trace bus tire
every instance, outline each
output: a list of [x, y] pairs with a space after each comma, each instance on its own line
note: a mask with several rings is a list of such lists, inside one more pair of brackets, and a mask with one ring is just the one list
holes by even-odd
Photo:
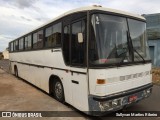
[[56, 79], [54, 82], [53, 89], [53, 93], [56, 100], [58, 100], [58, 101], [63, 103], [65, 101], [64, 96], [64, 91], [63, 86], [60, 80]]
[[14, 68], [14, 73], [17, 78], [18, 76], [18, 69], [16, 65]]

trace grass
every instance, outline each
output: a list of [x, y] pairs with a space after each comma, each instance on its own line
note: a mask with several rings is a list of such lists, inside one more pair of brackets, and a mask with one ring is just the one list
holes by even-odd
[[153, 68], [152, 71], [152, 78], [153, 84], [160, 85], [160, 68]]

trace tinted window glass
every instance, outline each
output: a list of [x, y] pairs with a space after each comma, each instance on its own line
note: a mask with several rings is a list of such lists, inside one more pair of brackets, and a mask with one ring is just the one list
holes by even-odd
[[89, 42], [89, 55], [90, 63], [93, 64], [99, 65], [102, 64], [110, 65], [117, 64], [124, 62], [131, 62], [131, 55], [129, 49], [129, 45], [127, 41], [127, 33], [128, 31], [126, 18], [121, 17], [117, 16], [101, 14], [94, 14], [93, 16], [92, 14], [91, 23], [92, 23], [91, 28], [91, 38]]
[[[134, 52], [134, 61], [142, 61], [143, 59], [142, 60], [141, 56], [146, 60], [150, 60], [149, 49], [147, 44], [146, 29], [146, 23], [139, 21], [131, 19], [128, 19], [129, 28], [130, 32], [131, 40], [132, 40], [133, 48], [135, 49]], [[137, 52], [135, 52], [136, 49]], [[137, 54], [139, 53], [140, 55]]]
[[46, 47], [51, 47], [52, 43], [52, 27], [50, 27], [46, 29], [45, 34], [46, 39], [44, 40], [46, 40], [45, 43]]
[[51, 47], [60, 46], [61, 42], [61, 23], [57, 23], [59, 24], [56, 24], [46, 29], [45, 36], [46, 38], [45, 41], [46, 39], [45, 43], [46, 47]]
[[33, 49], [37, 49], [37, 39], [38, 41], [37, 37], [37, 33], [34, 33], [33, 36]]
[[17, 40], [15, 41], [14, 42], [14, 51], [18, 51], [18, 40]]
[[59, 23], [53, 26], [53, 34], [52, 32], [53, 36], [53, 46], [59, 46], [61, 43], [61, 23]]
[[43, 46], [43, 30], [42, 30], [38, 32], [37, 35], [37, 48], [42, 48]]
[[[85, 42], [85, 33], [84, 35], [85, 31], [85, 21], [79, 21], [81, 22], [77, 22], [73, 24], [72, 25], [71, 43], [71, 63], [74, 64], [83, 64], [85, 59], [84, 58], [85, 46], [84, 42], [85, 44], [84, 40]], [[78, 33], [82, 33], [83, 35], [83, 42], [81, 43], [78, 42]]]
[[36, 49], [44, 47], [43, 46], [43, 30], [40, 31], [33, 34], [33, 48]]
[[68, 26], [64, 27], [64, 31], [63, 42], [63, 51], [64, 57], [66, 64], [69, 64], [70, 53], [69, 50], [69, 44], [70, 32], [70, 28], [71, 27]]
[[24, 39], [22, 37], [19, 41], [19, 50], [23, 50], [24, 46]]
[[30, 35], [26, 37], [25, 38], [25, 50], [27, 50], [31, 49], [31, 35]]
[[28, 37], [28, 49], [31, 49], [31, 45], [32, 41], [31, 42], [32, 39], [30, 34]]
[[10, 49], [12, 53], [13, 51], [13, 41], [10, 45]]

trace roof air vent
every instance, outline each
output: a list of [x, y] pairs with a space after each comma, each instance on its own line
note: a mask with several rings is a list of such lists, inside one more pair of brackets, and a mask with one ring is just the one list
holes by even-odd
[[93, 7], [103, 7], [100, 5], [93, 5]]

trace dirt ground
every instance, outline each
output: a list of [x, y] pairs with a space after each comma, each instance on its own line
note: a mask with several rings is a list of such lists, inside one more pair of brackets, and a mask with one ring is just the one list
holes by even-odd
[[[24, 81], [20, 79], [18, 79], [12, 75], [7, 73], [1, 69], [0, 70], [0, 111], [73, 111], [72, 107], [62, 104], [57, 101], [53, 98], [51, 97], [47, 94], [29, 84]], [[58, 119], [63, 119], [63, 117], [61, 118], [55, 118]], [[80, 120], [85, 118], [78, 118]], [[73, 120], [75, 119], [73, 118], [72, 118]], [[1, 117], [0, 119], [2, 119]], [[50, 117], [49, 119], [51, 119]]]

